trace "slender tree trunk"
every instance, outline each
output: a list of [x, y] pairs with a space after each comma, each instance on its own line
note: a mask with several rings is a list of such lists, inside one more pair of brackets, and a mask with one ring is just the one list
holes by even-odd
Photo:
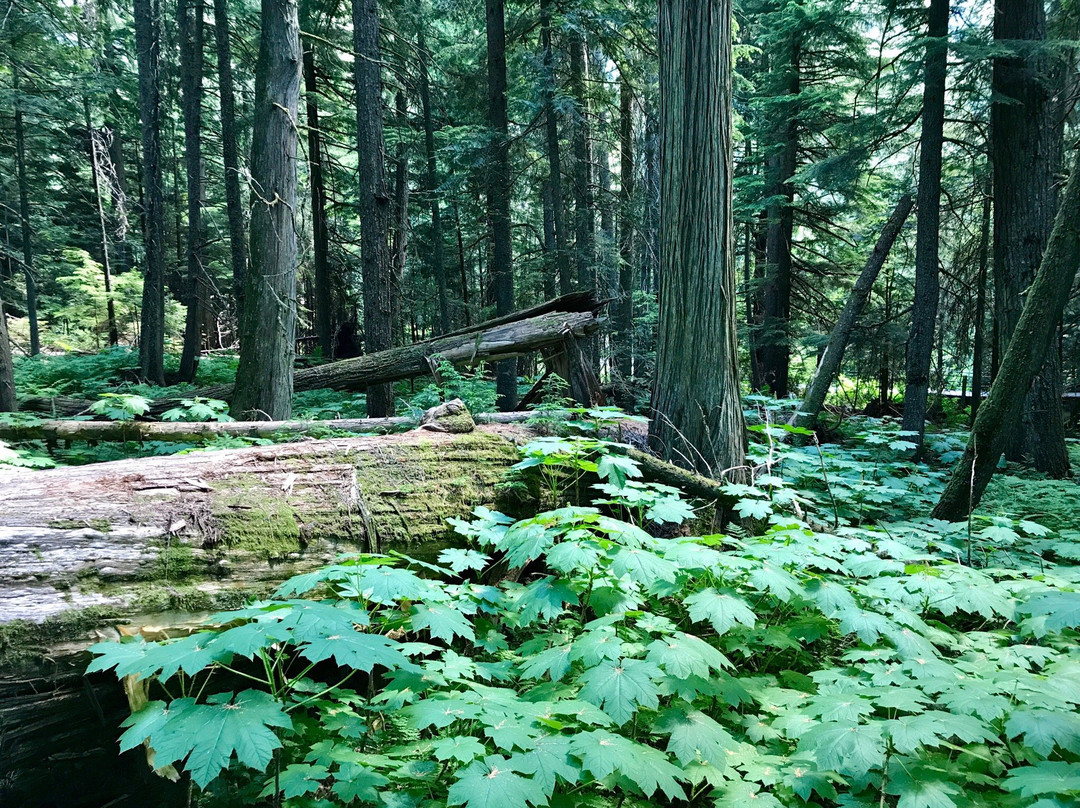
[[134, 17], [139, 79], [139, 103], [142, 139], [143, 210], [144, 226], [144, 280], [140, 329], [140, 368], [142, 376], [151, 384], [164, 385], [165, 230], [163, 182], [161, 160], [161, 96], [159, 72], [160, 41], [159, 8], [158, 0], [134, 0]]
[[1080, 263], [1080, 151], [1077, 156], [1056, 217], [1052, 233], [1038, 271], [1025, 299], [1023, 309], [987, 398], [980, 407], [964, 454], [953, 471], [945, 491], [933, 512], [935, 518], [957, 521], [965, 518], [978, 503], [996, 468], [1004, 447], [1006, 435], [1020, 420], [1026, 396], [1050, 351]]
[[663, 0], [660, 7], [661, 191], [661, 263], [659, 329], [649, 442], [662, 456], [688, 468], [720, 476], [733, 470], [739, 475], [744, 462], [745, 430], [739, 389], [732, 203], [732, 108], [731, 0]]
[[[509, 140], [506, 93], [507, 86], [504, 0], [486, 0], [487, 65], [489, 110], [488, 121], [492, 134], [488, 175], [488, 211], [493, 237], [493, 281], [497, 316], [505, 316], [514, 310], [514, 284], [512, 262], [511, 209], [512, 178], [509, 155]], [[509, 411], [515, 409], [517, 397], [517, 360], [506, 360], [497, 365], [497, 403], [500, 410]]]
[[[1061, 161], [1062, 132], [1056, 120], [1061, 113], [1057, 100], [1058, 88], [1050, 56], [1030, 50], [1046, 39], [1046, 17], [1042, 0], [996, 0], [993, 37], [1000, 46], [1021, 48], [1018, 52], [995, 58], [993, 68], [994, 102], [992, 106], [994, 205], [994, 297], [999, 352], [1003, 355], [1013, 335], [1023, 304], [1023, 298], [1034, 277], [1052, 229], [1057, 200], [1055, 176]], [[1023, 418], [1006, 440], [1005, 455], [1011, 460], [1027, 459], [1039, 470], [1058, 478], [1068, 475], [1069, 461], [1065, 445], [1061, 396], [1061, 369], [1054, 350], [1050, 352], [1027, 398]]]
[[12, 65], [12, 75], [15, 98], [14, 123], [16, 150], [16, 167], [19, 196], [19, 203], [23, 256], [23, 265], [26, 289], [26, 307], [30, 333], [30, 356], [36, 356], [40, 351], [40, 342], [38, 318], [38, 297], [37, 282], [33, 267], [33, 238], [30, 220], [29, 191], [25, 151], [25, 129], [22, 100], [20, 96], [20, 68], [13, 58]]
[[944, 116], [948, 42], [949, 0], [930, 0], [927, 45], [925, 61], [922, 124], [920, 143], [919, 185], [917, 195], [917, 226], [915, 268], [915, 292], [907, 347], [903, 429], [915, 434], [920, 454], [925, 425], [932, 353], [939, 298], [939, 230]]
[[435, 142], [435, 131], [430, 88], [430, 70], [431, 54], [426, 45], [423, 28], [418, 33], [418, 42], [420, 79], [419, 84], [425, 139], [426, 183], [431, 214], [431, 271], [436, 283], [438, 299], [438, 333], [446, 333], [452, 326], [450, 308], [447, 273], [445, 265], [441, 208]]
[[879, 394], [879, 403], [882, 413], [890, 403], [892, 394], [892, 347], [887, 330], [892, 314], [893, 273], [891, 269], [886, 274], [883, 299], [885, 327], [882, 331], [881, 350], [879, 358], [878, 378]]
[[592, 165], [589, 126], [589, 108], [586, 93], [586, 61], [585, 42], [579, 32], [571, 35], [568, 47], [570, 52], [570, 91], [575, 103], [572, 131], [573, 171], [573, 193], [575, 205], [575, 232], [574, 261], [578, 287], [583, 290], [596, 289], [595, 260], [595, 203], [592, 186]]
[[406, 97], [400, 89], [395, 96], [396, 125], [398, 129], [398, 141], [395, 165], [393, 208], [391, 303], [394, 345], [401, 345], [406, 341], [402, 314], [402, 303], [409, 223], [408, 207], [409, 203], [408, 178], [408, 153], [405, 135], [408, 126]]
[[[761, 366], [762, 382], [776, 398], [786, 398], [789, 393], [791, 293], [792, 289], [792, 243], [794, 231], [794, 188], [793, 179], [797, 166], [798, 142], [798, 102], [794, 100], [779, 108], [783, 119], [776, 123], [776, 134], [780, 150], [769, 158], [770, 188], [768, 195], [774, 200], [768, 207], [766, 245], [766, 274], [763, 298], [763, 321], [761, 345]], [[801, 45], [798, 33], [792, 35], [786, 56], [781, 62], [783, 92], [789, 99], [796, 99], [801, 91], [800, 65]]]
[[470, 297], [464, 244], [460, 218], [459, 209], [455, 201], [454, 208], [455, 224], [458, 252], [459, 263], [460, 285], [465, 327], [471, 326], [472, 317], [470, 307]]
[[974, 329], [971, 393], [970, 425], [974, 424], [982, 398], [985, 346], [986, 292], [989, 257], [989, 246], [991, 218], [991, 189], [987, 188], [983, 196], [982, 211], [982, 218], [979, 247], [979, 269], [977, 279], [975, 320]]
[[228, 0], [214, 0], [215, 28], [220, 105], [221, 134], [224, 169], [225, 191], [232, 267], [233, 287], [238, 324], [242, 318], [244, 282], [247, 272], [247, 245], [245, 237], [244, 205], [241, 197], [234, 92], [231, 59], [230, 26], [228, 14]]
[[660, 284], [659, 238], [660, 228], [660, 167], [659, 122], [657, 114], [651, 104], [646, 102], [644, 109], [644, 133], [643, 204], [644, 208], [641, 234], [640, 289], [656, 295]]
[[[323, 138], [320, 120], [317, 77], [313, 43], [305, 46], [302, 39], [305, 108], [307, 128], [308, 169], [313, 237], [314, 307], [315, 331], [323, 358], [328, 360], [334, 356], [334, 307], [329, 259], [329, 243], [326, 208], [326, 192], [323, 168]], [[311, 0], [305, 0], [302, 7], [302, 31], [313, 33], [314, 14], [310, 10]]]
[[202, 222], [202, 197], [203, 189], [201, 112], [203, 89], [203, 0], [178, 0], [177, 14], [180, 43], [181, 74], [185, 143], [185, 165], [187, 184], [187, 271], [186, 284], [187, 308], [183, 347], [179, 370], [180, 381], [194, 382], [204, 335], [204, 253], [205, 235]]
[[0, 298], [0, 412], [16, 412], [18, 408], [14, 380], [13, 359], [7, 324], [7, 316], [4, 310], [3, 302]]
[[830, 335], [828, 344], [819, 362], [795, 421], [797, 425], [806, 428], [814, 427], [832, 383], [840, 369], [848, 342], [857, 320], [870, 296], [875, 281], [913, 207], [913, 198], [906, 193], [900, 200], [884, 227], [874, 248], [853, 288], [837, 322]]
[[618, 404], [628, 410], [633, 404], [633, 397], [626, 386], [634, 371], [633, 321], [634, 312], [633, 301], [635, 286], [635, 217], [634, 213], [635, 191], [635, 173], [633, 127], [633, 92], [629, 79], [624, 73], [620, 75], [620, 188], [619, 195], [620, 217], [618, 287], [614, 316], [615, 325], [614, 344], [617, 370], [620, 383], [616, 385], [616, 399]]
[[558, 271], [556, 262], [557, 246], [553, 195], [550, 180], [545, 180], [541, 187], [541, 199], [543, 218], [543, 240], [544, 262], [543, 285], [545, 298], [550, 299], [558, 294]]
[[89, 153], [91, 160], [91, 170], [92, 186], [102, 245], [102, 271], [106, 297], [108, 337], [110, 346], [118, 345], [119, 337], [113, 296], [109, 249], [108, 226], [103, 204], [100, 179], [104, 162], [108, 159], [105, 145], [99, 132], [93, 128], [92, 123], [89, 99], [84, 96], [83, 101], [85, 126], [89, 142]]
[[[365, 352], [373, 353], [388, 349], [393, 345], [392, 284], [388, 236], [390, 216], [390, 201], [385, 178], [381, 72], [378, 8], [377, 0], [352, 0], [357, 105], [358, 166], [360, 175], [359, 210], [361, 225], [361, 254], [364, 309]], [[393, 414], [395, 404], [393, 386], [385, 384], [374, 387], [367, 392], [367, 408], [369, 417], [384, 417]]]
[[256, 75], [251, 169], [253, 192], [251, 227], [251, 259], [245, 287], [240, 360], [232, 402], [233, 415], [244, 420], [287, 420], [291, 414], [296, 318], [296, 274], [298, 254], [296, 225], [298, 132], [297, 128], [302, 61], [296, 0], [262, 0], [262, 25]]
[[565, 295], [572, 290], [574, 284], [570, 262], [570, 251], [567, 244], [568, 236], [565, 220], [565, 200], [562, 186], [561, 149], [558, 128], [558, 117], [554, 102], [557, 85], [555, 72], [551, 25], [554, 0], [540, 0], [541, 38], [544, 75], [543, 101], [548, 168], [548, 181], [550, 188], [555, 239], [555, 264], [558, 272], [560, 292]]

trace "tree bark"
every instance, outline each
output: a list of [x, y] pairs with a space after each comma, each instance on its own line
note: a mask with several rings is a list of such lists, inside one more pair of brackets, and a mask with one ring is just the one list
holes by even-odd
[[20, 94], [20, 69], [17, 62], [12, 59], [12, 69], [13, 89], [15, 94], [14, 127], [16, 154], [16, 169], [18, 186], [24, 274], [26, 290], [26, 310], [29, 323], [30, 339], [30, 355], [35, 356], [40, 353], [40, 341], [38, 317], [38, 297], [37, 282], [33, 268], [33, 238], [30, 220], [29, 187], [26, 164], [25, 131], [22, 100]]
[[408, 149], [406, 137], [408, 126], [406, 98], [400, 89], [395, 95], [395, 119], [398, 141], [395, 163], [393, 207], [393, 231], [391, 264], [392, 268], [391, 287], [391, 304], [393, 331], [393, 346], [399, 346], [407, 343], [402, 316], [402, 304], [409, 229]]
[[18, 408], [14, 380], [13, 358], [7, 324], [7, 315], [4, 309], [3, 300], [0, 298], [0, 412], [16, 412]]
[[89, 154], [91, 161], [91, 169], [92, 187], [101, 240], [102, 258], [102, 273], [106, 296], [106, 309], [109, 345], [115, 347], [120, 342], [115, 310], [115, 304], [112, 293], [112, 283], [109, 247], [108, 227], [102, 197], [100, 176], [103, 172], [103, 167], [108, 159], [106, 146], [102, 140], [102, 134], [92, 126], [89, 98], [84, 96], [83, 101], [85, 126], [89, 142]]
[[[361, 255], [364, 310], [364, 337], [367, 354], [388, 350], [393, 344], [391, 272], [388, 238], [390, 215], [390, 200], [385, 181], [382, 93], [378, 6], [377, 0], [352, 0], [357, 108], [358, 165], [360, 184], [358, 207], [361, 224]], [[368, 416], [381, 417], [393, 414], [395, 404], [393, 387], [389, 385], [378, 385], [367, 391]]]
[[915, 434], [920, 453], [925, 426], [932, 354], [939, 299], [939, 230], [944, 117], [948, 43], [949, 0], [930, 0], [925, 65], [919, 173], [914, 299], [907, 348], [904, 405], [902, 429]]
[[810, 430], [814, 427], [829, 390], [840, 369], [847, 345], [858, 318], [870, 296], [875, 281], [913, 207], [913, 197], [909, 194], [904, 194], [883, 229], [875, 246], [853, 288], [834, 328], [795, 419], [796, 425]]
[[987, 398], [980, 407], [964, 454], [954, 469], [945, 491], [933, 512], [933, 517], [953, 521], [964, 519], [978, 503], [998, 464], [1008, 431], [1015, 427], [1021, 416], [1025, 398], [1035, 377], [1039, 373], [1050, 350], [1080, 263], [1080, 151], [1077, 157], [1057, 213], [1052, 233], [1035, 279], [1028, 291], [1020, 317]]
[[793, 32], [786, 46], [787, 53], [779, 60], [780, 84], [789, 103], [777, 108], [782, 120], [773, 122], [779, 150], [768, 159], [769, 187], [767, 194], [772, 199], [767, 209], [766, 252], [766, 273], [763, 294], [763, 324], [759, 335], [761, 380], [775, 398], [785, 398], [789, 395], [791, 298], [792, 288], [792, 244], [794, 233], [794, 190], [793, 178], [797, 168], [798, 144], [798, 97], [801, 91], [800, 61], [801, 57], [801, 44], [799, 32]]
[[718, 477], [744, 465], [745, 431], [739, 390], [732, 204], [732, 139], [731, 0], [665, 0], [660, 7], [661, 190], [660, 255], [660, 309], [650, 442], [658, 454], [685, 467]]
[[141, 375], [151, 384], [164, 385], [165, 226], [164, 213], [164, 197], [161, 160], [161, 93], [159, 79], [160, 34], [159, 15], [160, 11], [159, 0], [134, 0], [134, 22], [138, 63], [139, 104], [142, 142], [142, 166], [144, 241], [144, 274], [139, 349]]
[[445, 333], [452, 328], [447, 273], [445, 264], [440, 193], [435, 142], [435, 130], [430, 87], [430, 70], [431, 54], [427, 47], [421, 22], [417, 43], [420, 62], [420, 77], [419, 86], [425, 138], [426, 181], [431, 217], [431, 271], [436, 284], [438, 299], [438, 333]]
[[298, 254], [296, 226], [298, 133], [297, 128], [301, 64], [297, 0], [262, 0], [262, 25], [256, 81], [251, 171], [253, 188], [250, 265], [246, 280], [241, 342], [242, 347], [231, 411], [238, 417], [284, 420], [291, 414], [296, 317], [296, 273]]
[[554, 254], [561, 294], [568, 294], [573, 289], [574, 281], [571, 269], [565, 218], [565, 201], [562, 183], [562, 168], [561, 147], [558, 128], [558, 116], [554, 102], [557, 86], [552, 35], [552, 14], [553, 0], [540, 0], [542, 58], [544, 71], [544, 85], [542, 99], [544, 109], [546, 145], [548, 165], [548, 182], [551, 198], [552, 223], [555, 243]]
[[596, 290], [595, 261], [595, 203], [592, 186], [592, 164], [589, 127], [589, 107], [585, 87], [586, 61], [585, 42], [580, 33], [575, 31], [570, 35], [568, 46], [570, 57], [570, 80], [569, 89], [574, 102], [571, 136], [573, 158], [572, 185], [575, 207], [575, 230], [574, 261], [577, 284], [580, 289]]
[[986, 295], [991, 217], [991, 188], [987, 188], [983, 196], [979, 251], [979, 267], [977, 279], [975, 322], [974, 327], [970, 415], [969, 426], [974, 424], [982, 399], [985, 346]]
[[[993, 38], [998, 45], [1019, 50], [994, 59], [991, 122], [993, 137], [994, 256], [994, 299], [998, 349], [1003, 356], [1013, 335], [1022, 308], [1024, 295], [1035, 275], [1052, 230], [1057, 201], [1055, 174], [1061, 162], [1062, 131], [1057, 119], [1062, 113], [1052, 56], [1037, 50], [1046, 38], [1046, 16], [1042, 0], [996, 0]], [[1060, 363], [1052, 350], [1027, 397], [1023, 417], [1006, 441], [1005, 453], [1010, 461], [1028, 460], [1039, 470], [1059, 479], [1069, 473], [1069, 462], [1065, 444]]]
[[220, 115], [226, 203], [228, 221], [234, 297], [238, 324], [242, 321], [244, 282], [247, 272], [247, 246], [245, 234], [244, 206], [241, 198], [239, 160], [237, 143], [234, 89], [231, 60], [230, 26], [228, 14], [228, 0], [214, 0], [215, 31], [220, 102]]
[[618, 287], [614, 313], [614, 345], [618, 378], [615, 389], [617, 403], [626, 410], [633, 406], [633, 396], [627, 384], [634, 374], [633, 324], [635, 281], [635, 169], [633, 127], [633, 92], [629, 79], [621, 69], [620, 82], [620, 187], [619, 196], [620, 214]]
[[[304, 45], [302, 40], [305, 108], [307, 127], [308, 166], [313, 238], [314, 310], [315, 331], [323, 358], [328, 359], [334, 357], [334, 311], [331, 276], [329, 262], [329, 242], [326, 206], [326, 192], [323, 168], [323, 137], [320, 120], [317, 77], [313, 44]], [[314, 15], [310, 12], [311, 0], [305, 0], [301, 9], [303, 32], [313, 33]]]
[[[488, 173], [488, 211], [493, 239], [493, 282], [497, 316], [509, 315], [514, 309], [514, 284], [512, 260], [511, 211], [512, 177], [509, 154], [509, 138], [506, 95], [507, 87], [505, 21], [505, 0], [486, 0], [487, 69], [488, 79], [488, 122], [492, 132]], [[515, 409], [517, 397], [517, 359], [502, 361], [496, 368], [497, 402], [499, 409], [506, 411]]]
[[180, 42], [180, 76], [184, 123], [184, 157], [187, 191], [187, 245], [186, 254], [187, 272], [185, 290], [187, 308], [179, 375], [180, 382], [193, 382], [196, 375], [199, 357], [204, 339], [203, 328], [204, 324], [203, 309], [205, 301], [204, 278], [204, 254], [205, 234], [202, 222], [202, 202], [203, 186], [201, 113], [203, 90], [203, 0], [177, 0], [178, 29]]

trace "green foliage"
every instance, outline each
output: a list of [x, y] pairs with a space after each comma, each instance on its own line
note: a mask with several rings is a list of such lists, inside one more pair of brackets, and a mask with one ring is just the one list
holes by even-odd
[[229, 403], [221, 400], [199, 397], [191, 399], [182, 399], [179, 407], [171, 408], [162, 414], [162, 419], [168, 421], [188, 421], [195, 422], [218, 421], [233, 421], [228, 413]]
[[[651, 493], [667, 519], [650, 516], [639, 471], [620, 446], [589, 437], [542, 439], [523, 447], [519, 474], [532, 475], [551, 490], [553, 509], [517, 521], [484, 508], [454, 526], [473, 547], [446, 549], [435, 565], [402, 556], [353, 555], [282, 585], [273, 599], [212, 618], [218, 629], [163, 643], [126, 642], [97, 644], [91, 669], [155, 679], [164, 696], [131, 718], [121, 744], [129, 748], [148, 738], [160, 764], [181, 762], [200, 786], [220, 776], [245, 777], [232, 763], [272, 772], [262, 790], [293, 806], [364, 804], [498, 806], [592, 805], [594, 799], [627, 804], [772, 805], [890, 805], [919, 808], [1028, 804], [1039, 797], [1063, 805], [1080, 794], [1080, 656], [1075, 635], [1080, 622], [1080, 568], [1037, 558], [1043, 542], [1061, 541], [1035, 524], [987, 518], [974, 565], [957, 563], [956, 531], [967, 541], [969, 530], [914, 517], [885, 524], [867, 515], [879, 505], [855, 484], [854, 471], [899, 475], [903, 435], [859, 431], [854, 449], [794, 447], [781, 429], [755, 449], [764, 459], [753, 482], [730, 487], [743, 501], [768, 505], [735, 535], [662, 537], [647, 527], [684, 522], [691, 512], [677, 490], [661, 487]], [[260, 682], [257, 689], [211, 695], [217, 669]], [[792, 489], [814, 467], [834, 477], [829, 484]], [[911, 465], [898, 484], [916, 492], [932, 483], [910, 479], [930, 472]], [[601, 495], [587, 505], [577, 496], [591, 487]], [[522, 571], [509, 578], [492, 573], [508, 566]]]
[[127, 421], [134, 420], [136, 416], [142, 415], [148, 412], [150, 407], [150, 401], [142, 396], [130, 393], [103, 393], [98, 400], [91, 405], [90, 410], [94, 414], [103, 416], [113, 421]]

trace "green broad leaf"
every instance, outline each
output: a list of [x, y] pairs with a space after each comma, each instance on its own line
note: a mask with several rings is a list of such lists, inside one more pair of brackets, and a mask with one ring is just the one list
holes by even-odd
[[726, 752], [737, 747], [737, 742], [719, 723], [700, 711], [674, 708], [664, 712], [654, 728], [658, 733], [670, 735], [667, 750], [683, 765], [696, 761], [722, 768], [726, 767]]
[[561, 614], [566, 603], [577, 605], [579, 597], [568, 581], [550, 576], [529, 583], [522, 591], [518, 601], [521, 626], [528, 626], [540, 617], [551, 622]]
[[459, 772], [459, 778], [450, 786], [447, 796], [447, 806], [463, 805], [467, 808], [525, 808], [529, 805], [538, 806], [547, 803], [547, 795], [538, 782], [516, 773], [506, 758], [494, 755], [474, 762]]
[[469, 720], [478, 718], [482, 713], [481, 707], [462, 698], [460, 694], [448, 695], [450, 696], [426, 698], [406, 707], [402, 711], [412, 728], [422, 730], [432, 727], [442, 729], [459, 720]]
[[333, 658], [339, 665], [351, 668], [369, 674], [377, 665], [390, 670], [401, 668], [408, 670], [416, 668], [402, 652], [400, 643], [380, 635], [363, 633], [354, 630], [347, 633], [314, 639], [301, 646], [300, 655], [313, 662], [319, 662]]
[[1050, 755], [1056, 746], [1075, 753], [1080, 752], [1080, 715], [1070, 712], [1035, 709], [1019, 709], [1012, 712], [1005, 724], [1006, 734], [1011, 738], [1021, 737], [1024, 744], [1045, 757]]
[[212, 645], [214, 635], [207, 632], [200, 632], [174, 641], [147, 644], [144, 663], [149, 668], [157, 671], [156, 676], [162, 680], [167, 680], [181, 670], [190, 677], [209, 667], [217, 658], [228, 658], [228, 651], [217, 649]]
[[719, 651], [698, 637], [680, 632], [676, 632], [670, 636], [657, 639], [647, 647], [648, 654], [645, 660], [662, 667], [668, 675], [681, 679], [697, 676], [708, 680], [711, 670], [717, 673], [732, 667], [731, 662]]
[[1080, 763], [1074, 763], [1058, 761], [1039, 761], [1033, 765], [1012, 769], [1003, 783], [1003, 787], [1010, 792], [1019, 793], [1021, 797], [1028, 798], [1045, 795], [1062, 797], [1069, 793], [1080, 794]]
[[886, 792], [898, 796], [897, 808], [956, 808], [957, 804], [955, 798], [964, 796], [961, 788], [955, 783], [942, 779], [938, 771], [918, 766], [907, 768], [903, 766], [891, 766], [890, 771], [890, 778]]
[[637, 463], [629, 457], [623, 455], [603, 454], [597, 464], [597, 475], [601, 478], [609, 481], [620, 487], [625, 486], [628, 478], [641, 478], [642, 473]]
[[195, 783], [203, 789], [226, 768], [234, 755], [241, 764], [264, 772], [272, 759], [274, 750], [283, 745], [271, 728], [291, 729], [292, 723], [289, 717], [269, 694], [254, 690], [247, 690], [237, 694], [221, 693], [211, 696], [205, 704], [196, 704], [192, 699], [181, 699], [170, 703], [166, 724], [151, 735], [150, 742], [157, 755], [157, 765], [181, 761]]
[[437, 560], [454, 571], [459, 573], [471, 570], [483, 570], [490, 560], [489, 556], [476, 550], [455, 548], [449, 548], [441, 551]]
[[552, 794], [559, 780], [572, 784], [577, 783], [581, 778], [581, 768], [571, 757], [571, 739], [562, 735], [542, 735], [534, 740], [529, 750], [512, 756], [508, 764], [517, 772], [530, 775], [548, 797]]
[[617, 661], [605, 661], [584, 671], [578, 680], [583, 686], [578, 698], [600, 707], [621, 726], [631, 719], [638, 708], [657, 709], [659, 688], [653, 680], [662, 676], [661, 670], [650, 662], [625, 658]]
[[126, 752], [138, 746], [151, 737], [168, 722], [169, 714], [166, 703], [162, 701], [150, 701], [140, 710], [127, 717], [120, 725], [129, 729], [121, 735], [119, 741], [120, 753]]
[[761, 791], [761, 786], [755, 783], [739, 780], [734, 780], [712, 793], [717, 795], [712, 804], [716, 808], [746, 808], [751, 805], [755, 808], [783, 808], [783, 804], [770, 792]]
[[432, 744], [433, 754], [438, 761], [456, 760], [462, 763], [468, 763], [479, 757], [486, 755], [488, 750], [477, 738], [469, 736], [455, 736], [436, 739]]
[[1075, 628], [1080, 626], [1080, 592], [1055, 591], [1042, 593], [1031, 598], [1016, 608], [1019, 613], [1030, 615], [1033, 620], [1037, 618], [1045, 618], [1043, 625], [1050, 631], [1059, 631], [1066, 628]]
[[719, 592], [711, 587], [685, 598], [685, 603], [689, 610], [690, 619], [695, 622], [708, 621], [719, 635], [723, 635], [738, 624], [752, 628], [756, 622], [756, 617], [744, 600], [734, 595]]
[[600, 550], [599, 545], [592, 541], [562, 541], [550, 549], [545, 557], [546, 564], [553, 569], [563, 573], [568, 573], [574, 570], [588, 570], [595, 567], [600, 557]]
[[681, 524], [695, 517], [694, 510], [689, 503], [675, 496], [657, 497], [647, 508], [645, 514], [648, 520], [661, 524]]
[[118, 679], [130, 675], [135, 675], [141, 678], [148, 678], [156, 673], [157, 668], [145, 664], [148, 644], [140, 637], [119, 642], [107, 641], [96, 643], [88, 649], [95, 657], [87, 668], [87, 673], [105, 671], [115, 668]]
[[767, 519], [773, 513], [773, 505], [767, 500], [745, 498], [738, 501], [735, 506], [735, 510], [741, 518]]
[[611, 626], [602, 626], [582, 633], [572, 644], [569, 658], [574, 661], [582, 661], [584, 665], [591, 667], [604, 660], [617, 660], [622, 656], [621, 642]]
[[572, 649], [570, 645], [552, 647], [541, 652], [523, 662], [520, 669], [523, 677], [529, 679], [538, 679], [546, 674], [554, 682], [560, 681], [570, 669], [571, 665], [570, 653]]
[[276, 621], [252, 621], [226, 630], [215, 635], [208, 643], [209, 650], [216, 655], [220, 653], [230, 653], [252, 659], [260, 652], [279, 642], [290, 638], [290, 632]]
[[627, 577], [631, 580], [642, 585], [647, 591], [651, 591], [658, 582], [674, 583], [679, 570], [676, 564], [666, 560], [646, 549], [624, 547], [617, 552], [612, 561], [612, 570], [619, 577]]
[[794, 597], [802, 595], [803, 588], [796, 578], [785, 570], [777, 568], [768, 564], [762, 564], [751, 571], [748, 580], [749, 584], [759, 591], [767, 592], [786, 604]]
[[818, 762], [820, 768], [859, 778], [882, 765], [885, 758], [885, 743], [881, 726], [877, 724], [858, 724], [846, 722], [825, 722], [811, 728], [799, 739], [798, 750], [800, 754], [812, 755]]
[[347, 804], [357, 800], [369, 802], [376, 802], [384, 792], [383, 787], [389, 783], [388, 778], [358, 763], [350, 762], [341, 764], [334, 774], [335, 781], [332, 789], [335, 795]]
[[320, 788], [324, 780], [329, 779], [329, 771], [326, 767], [304, 763], [306, 764], [291, 764], [281, 771], [278, 777], [271, 776], [266, 782], [262, 791], [259, 796], [263, 798], [274, 796], [280, 787], [280, 792], [287, 800], [311, 794]]
[[427, 630], [433, 638], [440, 639], [450, 644], [455, 636], [459, 636], [471, 641], [475, 641], [475, 634], [472, 624], [458, 609], [446, 604], [434, 604], [430, 605], [418, 604], [411, 608], [411, 622], [414, 630]]
[[489, 737], [498, 748], [506, 752], [511, 752], [515, 749], [526, 750], [531, 749], [536, 739], [541, 733], [540, 729], [522, 721], [517, 716], [506, 718], [500, 718], [497, 722], [486, 727], [484, 731], [485, 736]]
[[582, 767], [591, 773], [595, 779], [601, 780], [612, 774], [620, 774], [639, 788], [646, 797], [651, 797], [658, 789], [670, 799], [685, 799], [685, 793], [678, 781], [686, 776], [658, 750], [603, 730], [597, 730], [578, 734], [571, 739], [571, 753], [582, 762]]
[[863, 643], [869, 646], [875, 645], [883, 633], [897, 628], [894, 623], [882, 615], [856, 608], [847, 608], [839, 611], [833, 616], [839, 620], [841, 630], [846, 634], [856, 634]]
[[422, 600], [432, 590], [432, 585], [409, 570], [386, 566], [366, 567], [359, 579], [359, 592], [368, 600], [381, 605], [396, 605], [399, 600]]
[[796, 760], [785, 770], [782, 781], [787, 786], [793, 790], [804, 802], [809, 802], [813, 793], [817, 793], [828, 805], [836, 801], [837, 793], [834, 782], [843, 782], [842, 778], [832, 773], [819, 771], [813, 763]]
[[817, 579], [808, 583], [806, 587], [807, 596], [814, 602], [823, 614], [830, 616], [842, 611], [848, 610], [853, 611], [858, 609], [857, 603], [849, 590], [842, 584], [832, 581]]

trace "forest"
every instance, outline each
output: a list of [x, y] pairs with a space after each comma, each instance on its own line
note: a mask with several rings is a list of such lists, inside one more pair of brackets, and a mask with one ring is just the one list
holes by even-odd
[[0, 0], [0, 804], [30, 808], [647, 808], [1074, 808], [1080, 800], [1080, 4], [1069, 0], [136, 0]]

